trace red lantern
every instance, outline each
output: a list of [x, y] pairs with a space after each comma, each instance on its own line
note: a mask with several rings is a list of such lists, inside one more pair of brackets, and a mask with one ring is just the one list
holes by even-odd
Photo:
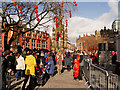
[[23, 17], [23, 15], [19, 15], [22, 17]]
[[38, 13], [38, 10], [33, 11], [36, 13]]
[[13, 6], [16, 6], [16, 3], [13, 3]]
[[18, 8], [20, 8], [20, 5], [18, 5]]
[[36, 20], [39, 21], [41, 19], [37, 18]]
[[36, 5], [33, 7], [36, 9], [38, 9], [38, 6]]
[[60, 26], [57, 25], [56, 27], [58, 28]]
[[77, 6], [77, 3], [74, 5]]
[[61, 6], [62, 8], [63, 6], [63, 1]]
[[55, 18], [58, 19], [58, 17]]
[[70, 19], [72, 15], [71, 14], [71, 10], [69, 11], [70, 15]]
[[39, 14], [36, 14], [36, 17], [39, 17]]
[[76, 4], [76, 1], [72, 2], [75, 4]]
[[21, 11], [20, 13], [22, 14], [24, 12]]
[[18, 9], [21, 11], [22, 11], [22, 8]]
[[9, 12], [10, 14], [10, 11]]
[[17, 10], [13, 11], [16, 12], [16, 11]]
[[47, 34], [47, 31], [45, 31], [45, 34]]

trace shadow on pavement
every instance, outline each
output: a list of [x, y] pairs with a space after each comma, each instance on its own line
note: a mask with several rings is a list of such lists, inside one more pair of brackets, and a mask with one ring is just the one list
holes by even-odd
[[20, 81], [12, 85], [11, 85], [10, 89], [12, 90], [13, 89], [17, 86], [21, 84], [24, 80]]

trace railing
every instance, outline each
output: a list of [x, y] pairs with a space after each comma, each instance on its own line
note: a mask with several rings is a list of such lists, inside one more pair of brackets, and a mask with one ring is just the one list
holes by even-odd
[[108, 85], [109, 89], [120, 90], [120, 76], [119, 76], [115, 74], [110, 74], [108, 78]]
[[84, 59], [84, 63], [83, 72], [84, 76], [87, 81], [86, 84], [87, 82], [89, 86], [88, 87], [88, 88], [91, 87], [94, 89], [98, 89], [101, 90], [99, 89], [103, 90], [101, 89], [109, 90], [113, 89], [116, 90], [120, 90], [120, 76], [113, 74], [109, 74], [108, 71], [105, 70], [91, 63], [91, 59], [89, 57], [85, 57]]

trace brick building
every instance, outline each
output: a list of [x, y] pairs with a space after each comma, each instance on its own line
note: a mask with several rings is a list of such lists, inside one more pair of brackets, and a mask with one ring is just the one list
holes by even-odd
[[[15, 49], [17, 45], [19, 45], [23, 47], [23, 49], [27, 48], [27, 47], [31, 49], [46, 49], [51, 50], [51, 37], [50, 36], [46, 31], [44, 32], [36, 30], [33, 31], [29, 32], [28, 32], [22, 35], [22, 34], [14, 41], [12, 42], [11, 49], [11, 50], [15, 51], [13, 50]], [[2, 48], [3, 50], [1, 51], [4, 51], [4, 33], [2, 33]], [[9, 30], [8, 37], [9, 39], [8, 40], [11, 38], [12, 34], [11, 30], [10, 32]]]

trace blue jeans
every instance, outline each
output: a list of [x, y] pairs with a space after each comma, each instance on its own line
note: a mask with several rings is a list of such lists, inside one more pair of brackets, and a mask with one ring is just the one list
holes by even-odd
[[21, 73], [21, 77], [23, 77], [23, 70], [17, 70], [16, 77], [17, 80], [19, 73]]

